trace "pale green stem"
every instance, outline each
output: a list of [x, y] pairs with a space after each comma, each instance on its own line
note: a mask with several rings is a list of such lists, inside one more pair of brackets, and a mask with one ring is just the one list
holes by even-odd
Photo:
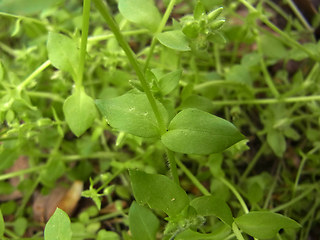
[[232, 184], [228, 182], [225, 178], [221, 177], [218, 179], [229, 188], [233, 193], [238, 200], [245, 214], [249, 213], [248, 207], [247, 206], [245, 202], [239, 193]]
[[266, 82], [271, 92], [274, 96], [276, 98], [278, 98], [280, 94], [279, 93], [273, 82], [273, 81], [268, 71], [263, 57], [263, 53], [261, 41], [259, 34], [257, 34], [256, 37], [257, 42], [258, 46], [258, 50], [260, 57], [260, 63], [262, 72], [264, 76]]
[[83, 77], [85, 61], [87, 44], [89, 27], [90, 9], [90, 0], [84, 0], [83, 3], [83, 10], [82, 27], [82, 31], [80, 49], [80, 56], [79, 67], [78, 78], [76, 82], [76, 87], [81, 88], [82, 86]]
[[101, 0], [93, 0], [98, 10], [107, 23], [109, 27], [114, 34], [119, 44], [122, 48], [126, 54], [128, 59], [135, 71], [139, 79], [143, 89], [146, 95], [154, 113], [156, 118], [159, 125], [160, 133], [163, 134], [166, 130], [166, 126], [163, 117], [160, 113], [157, 105], [155, 99], [152, 94], [150, 88], [144, 75], [131, 48], [125, 40], [117, 24], [111, 16], [107, 7]]
[[308, 154], [306, 155], [303, 153], [301, 153], [302, 157], [303, 157], [300, 163], [296, 177], [295, 182], [293, 189], [293, 195], [295, 195], [296, 190], [298, 186], [299, 182], [302, 172], [303, 168], [305, 164], [308, 159], [308, 155], [311, 154], [312, 154], [318, 150], [317, 146], [316, 148], [315, 148], [308, 152]]
[[298, 196], [294, 198], [288, 202], [277, 207], [270, 210], [272, 212], [278, 212], [283, 210], [289, 207], [302, 199], [310, 194], [315, 188], [313, 187], [309, 189], [303, 193]]
[[203, 194], [207, 196], [211, 195], [210, 193], [199, 181], [189, 170], [180, 160], [181, 159], [176, 158], [176, 162], [177, 164], [180, 168], [186, 175], [191, 181], [200, 191]]
[[238, 240], [244, 240], [244, 239], [238, 227], [235, 222], [233, 222], [232, 227], [232, 229], [237, 239]]
[[48, 92], [41, 92], [31, 91], [27, 91], [27, 95], [31, 96], [32, 97], [45, 98], [55, 101], [63, 103], [65, 99], [64, 99], [60, 96], [59, 95]]
[[167, 153], [169, 165], [170, 167], [173, 180], [178, 186], [179, 184], [179, 179], [177, 170], [175, 154], [171, 150], [167, 149]]
[[243, 100], [232, 100], [216, 101], [211, 102], [215, 105], [261, 105], [268, 104], [287, 103], [305, 102], [314, 101], [320, 101], [320, 95], [317, 95], [313, 96], [309, 96], [291, 97], [283, 99], [279, 99], [269, 98], [263, 99]]
[[157, 42], [157, 38], [156, 38], [158, 34], [162, 32], [172, 11], [174, 7], [176, 0], [171, 0], [162, 19], [154, 36], [151, 43], [149, 52], [145, 63], [144, 70], [145, 72], [147, 68], [148, 68], [150, 60], [153, 55], [154, 49]]
[[12, 18], [19, 19], [35, 23], [41, 25], [46, 26], [44, 27], [48, 26], [48, 23], [37, 19], [24, 16], [20, 15], [16, 15], [8, 13], [2, 12], [0, 12], [0, 16], [2, 16]]
[[[115, 37], [113, 33], [109, 33], [111, 34], [106, 34], [102, 35], [92, 36], [88, 37], [88, 42], [93, 42], [107, 40]], [[126, 31], [122, 32], [122, 35], [125, 36], [134, 36], [142, 34], [146, 34], [150, 31], [146, 29], [137, 29], [139, 30], [134, 30]]]
[[29, 83], [43, 71], [51, 64], [50, 60], [47, 60], [28, 76], [24, 81], [20, 83], [17, 87], [18, 92], [21, 92]]
[[299, 10], [295, 4], [292, 0], [286, 0], [287, 4], [289, 5], [291, 9], [295, 14], [304, 26], [304, 27], [309, 30], [308, 31], [312, 32], [313, 30], [311, 26], [309, 24], [305, 18]]

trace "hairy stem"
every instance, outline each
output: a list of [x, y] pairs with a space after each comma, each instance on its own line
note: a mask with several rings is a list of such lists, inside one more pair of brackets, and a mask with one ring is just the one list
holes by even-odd
[[124, 38], [117, 24], [114, 20], [110, 14], [109, 10], [105, 4], [100, 0], [93, 0], [94, 3], [97, 9], [100, 13], [114, 34], [119, 44], [122, 48], [126, 54], [128, 59], [135, 71], [139, 79], [143, 89], [146, 95], [154, 113], [156, 118], [159, 125], [160, 132], [163, 133], [166, 131], [166, 126], [164, 120], [159, 111], [156, 101], [151, 92], [150, 88], [144, 75], [142, 71], [132, 50], [127, 42]]

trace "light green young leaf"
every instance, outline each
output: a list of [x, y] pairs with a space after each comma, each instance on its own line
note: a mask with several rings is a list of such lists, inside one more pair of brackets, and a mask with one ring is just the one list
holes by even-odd
[[143, 204], [147, 203], [150, 208], [157, 209], [164, 211], [168, 216], [175, 216], [181, 213], [183, 209], [187, 207], [189, 203], [189, 200], [187, 195], [183, 189], [167, 177], [163, 175], [155, 174], [148, 174], [140, 171], [132, 170], [131, 169], [130, 174], [134, 196], [138, 203]]
[[20, 217], [21, 218], [17, 218], [14, 223], [14, 232], [19, 236], [23, 236], [28, 226], [28, 222], [26, 218]]
[[182, 74], [182, 70], [178, 70], [171, 72], [163, 76], [159, 79], [159, 86], [160, 90], [163, 95], [166, 95], [173, 91], [179, 84], [179, 80], [180, 80]]
[[281, 229], [294, 228], [298, 228], [302, 226], [292, 219], [291, 219], [280, 214], [270, 212], [262, 211], [254, 211], [236, 218], [235, 222], [239, 227], [243, 231], [252, 236], [261, 239], [270, 239], [274, 238], [279, 231]]
[[47, 240], [71, 240], [72, 234], [70, 220], [68, 215], [62, 210], [58, 208], [56, 210], [47, 223], [45, 228], [44, 235], [44, 239]]
[[155, 215], [148, 209], [142, 206], [135, 202], [133, 202], [130, 208], [129, 213], [129, 226], [133, 239], [134, 240], [152, 240], [156, 239], [156, 234], [159, 227], [159, 221]]
[[274, 129], [271, 129], [267, 134], [267, 141], [269, 145], [273, 151], [278, 157], [282, 157], [286, 149], [286, 141], [284, 135], [280, 132]]
[[64, 35], [57, 33], [53, 32], [49, 32], [47, 47], [49, 59], [54, 67], [67, 72], [71, 74], [75, 81], [77, 80], [78, 69], [79, 63], [79, 50], [75, 41]]
[[1, 209], [0, 210], [0, 238], [2, 238], [4, 234], [5, 226], [3, 217]]
[[161, 16], [153, 0], [119, 0], [118, 6], [119, 8], [120, 13], [127, 19], [143, 27], [145, 27], [152, 31], [152, 32], [156, 32], [161, 20]]
[[74, 93], [66, 99], [63, 106], [63, 110], [65, 117], [67, 123], [73, 133], [78, 137], [84, 133], [92, 124], [94, 120], [97, 116], [97, 112], [95, 104], [93, 99], [87, 95], [83, 89], [76, 89]]
[[41, 11], [51, 6], [58, 2], [55, 0], [45, 0], [47, 1], [39, 0], [28, 0], [28, 4], [26, 4], [25, 0], [3, 0], [1, 1], [0, 2], [0, 6], [1, 12], [5, 12], [15, 14], [22, 15], [33, 14]]
[[232, 213], [229, 207], [224, 200], [221, 199], [217, 197], [209, 196], [201, 196], [203, 197], [198, 197], [194, 199], [190, 202], [190, 205], [195, 208], [198, 214], [204, 216], [212, 216], [212, 215], [217, 217], [225, 223], [231, 227], [231, 226], [233, 222], [233, 218]]
[[170, 123], [168, 131], [162, 135], [161, 140], [166, 147], [173, 151], [188, 154], [208, 154], [221, 152], [244, 138], [244, 137], [233, 124], [223, 119], [206, 112], [197, 109], [189, 108], [191, 109], [186, 109], [177, 114]]
[[179, 51], [189, 51], [192, 49], [189, 47], [189, 43], [186, 37], [182, 32], [181, 30], [172, 30], [174, 31], [169, 31], [161, 33], [157, 35], [157, 39], [158, 39], [160, 43], [169, 48]]
[[118, 234], [114, 232], [110, 231], [107, 231], [103, 229], [99, 231], [97, 236], [97, 240], [120, 240], [120, 238]]
[[[132, 93], [128, 93], [126, 94], [115, 98], [103, 100], [96, 100], [97, 107], [108, 122], [112, 127], [117, 129], [131, 134], [136, 136], [150, 138], [155, 137], [159, 137], [160, 135], [158, 124], [148, 100], [145, 94], [143, 93], [136, 94]], [[164, 117], [167, 122], [167, 118], [168, 119], [166, 110], [161, 103], [157, 102], [158, 108], [160, 110], [160, 114]]]

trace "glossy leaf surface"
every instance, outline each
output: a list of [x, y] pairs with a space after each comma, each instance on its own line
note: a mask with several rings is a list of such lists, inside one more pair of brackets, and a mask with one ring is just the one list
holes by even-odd
[[[136, 136], [149, 138], [154, 137], [159, 137], [160, 135], [157, 121], [147, 98], [145, 94], [140, 94], [129, 93], [115, 98], [103, 100], [96, 100], [97, 107], [108, 122], [113, 128], [129, 133]], [[167, 119], [167, 113], [164, 107], [157, 101], [158, 108], [160, 112], [165, 119]]]
[[45, 228], [44, 235], [45, 240], [70, 240], [72, 236], [72, 234], [70, 220], [67, 214], [62, 210], [58, 208], [56, 210], [47, 223]]
[[188, 154], [208, 154], [221, 152], [244, 138], [244, 137], [233, 124], [223, 119], [206, 112], [196, 109], [190, 108], [192, 109], [186, 109], [177, 114], [170, 123], [168, 131], [162, 135], [161, 140], [166, 147], [173, 151]]
[[118, 3], [120, 13], [127, 19], [143, 27], [145, 27], [154, 32], [156, 31], [159, 25], [161, 20], [161, 16], [158, 10], [155, 5], [155, 2], [152, 0], [119, 0], [119, 5]]
[[129, 213], [129, 225], [130, 231], [134, 240], [152, 240], [156, 239], [156, 234], [159, 227], [159, 221], [156, 216], [152, 213], [152, 211], [144, 207], [139, 205], [137, 202], [133, 202], [130, 208]]
[[183, 189], [167, 177], [163, 175], [155, 174], [149, 174], [139, 171], [131, 170], [130, 173], [132, 185], [134, 196], [138, 203], [143, 204], [148, 204], [150, 208], [156, 209], [164, 211], [167, 215], [171, 216], [175, 216], [179, 214], [182, 210], [188, 206], [189, 202], [188, 196]]
[[190, 203], [190, 205], [196, 209], [197, 213], [203, 216], [212, 216], [212, 215], [217, 217], [225, 223], [229, 225], [231, 228], [231, 226], [233, 222], [233, 218], [232, 213], [229, 207], [224, 200], [221, 199], [217, 197], [209, 196], [203, 196], [193, 199]]
[[179, 51], [190, 51], [189, 43], [185, 35], [179, 30], [172, 30], [174, 31], [169, 31], [161, 33], [157, 35], [157, 39], [158, 39], [160, 43], [169, 48]]
[[293, 228], [297, 228], [302, 227], [297, 222], [291, 219], [280, 214], [270, 212], [262, 211], [254, 211], [236, 218], [235, 223], [239, 226], [241, 230], [254, 237], [261, 239], [267, 239], [274, 238], [277, 233], [278, 233], [280, 229]]
[[86, 94], [83, 89], [77, 90], [70, 96], [66, 99], [63, 106], [63, 110], [65, 117], [67, 123], [73, 133], [78, 137], [84, 133], [92, 124], [94, 120], [97, 116], [97, 112], [95, 104], [93, 99]]
[[79, 51], [76, 42], [70, 38], [62, 34], [57, 33], [53, 32], [49, 32], [47, 47], [49, 59], [54, 67], [58, 68], [60, 70], [65, 71], [71, 74], [74, 78], [78, 78], [77, 77], [79, 62]]

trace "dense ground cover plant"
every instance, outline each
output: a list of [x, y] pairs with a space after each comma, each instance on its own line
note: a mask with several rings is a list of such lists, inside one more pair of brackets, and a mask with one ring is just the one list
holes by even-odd
[[[319, 107], [319, 45], [312, 35], [312, 27], [297, 10], [295, 19], [271, 1], [183, 1], [121, 0], [117, 1], [85, 0], [81, 6], [78, 1], [31, 1], [27, 8], [20, 0], [10, 1], [0, 1], [1, 32], [0, 99], [0, 181], [0, 236], [5, 239], [101, 239], [272, 239], [311, 239], [317, 235], [316, 223], [319, 219]], [[57, 185], [69, 189], [61, 199], [52, 204], [52, 192], [63, 192]], [[277, 26], [274, 21], [280, 16], [286, 21], [285, 26]], [[39, 209], [37, 203], [43, 197], [50, 200]], [[22, 167], [16, 162], [24, 162], [28, 167]]]

